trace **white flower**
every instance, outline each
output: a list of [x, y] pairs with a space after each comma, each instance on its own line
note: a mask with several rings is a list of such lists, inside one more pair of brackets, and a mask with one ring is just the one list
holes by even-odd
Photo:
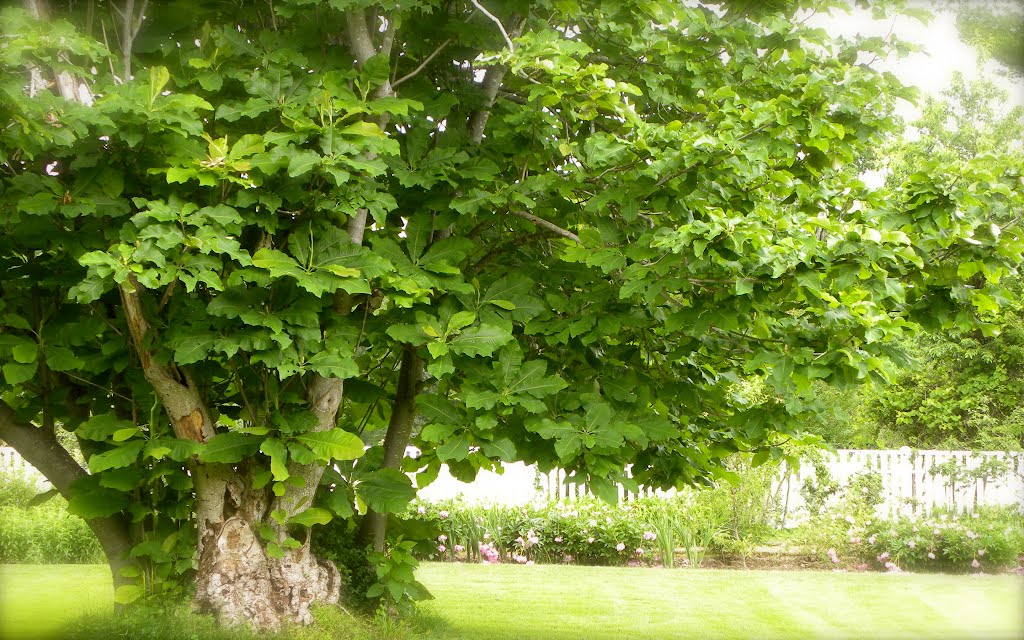
[[617, 544], [615, 548], [616, 550], [621, 552], [622, 551], [626, 548], [625, 547], [624, 543], [621, 543], [621, 542]]

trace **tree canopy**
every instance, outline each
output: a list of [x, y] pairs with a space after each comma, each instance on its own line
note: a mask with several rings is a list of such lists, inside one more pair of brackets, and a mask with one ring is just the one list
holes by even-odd
[[[922, 324], [995, 332], [994, 315], [1010, 295], [1000, 282], [1021, 259], [1019, 227], [995, 222], [1021, 205], [1021, 157], [937, 158], [887, 188], [871, 189], [861, 180], [862, 158], [894, 132], [893, 104], [914, 93], [867, 63], [906, 46], [895, 38], [833, 38], [806, 19], [841, 2], [504, 2], [288, 0], [244, 5], [214, 2], [52, 3], [49, 18], [9, 8], [2, 15], [0, 263], [3, 267], [0, 351], [4, 381], [0, 436], [29, 452], [58, 426], [76, 433], [89, 457], [89, 471], [66, 489], [79, 514], [131, 523], [135, 557], [159, 567], [159, 578], [198, 572], [198, 602], [228, 619], [274, 627], [281, 618], [308, 620], [308, 601], [338, 599], [336, 570], [308, 559], [308, 527], [361, 513], [364, 538], [383, 549], [386, 513], [399, 512], [445, 462], [459, 479], [513, 459], [567, 469], [599, 495], [614, 499], [616, 483], [668, 486], [711, 481], [732, 451], [754, 451], [758, 462], [783, 456], [780, 441], [800, 437], [799, 418], [818, 407], [813, 381], [842, 385], [890, 375], [902, 352], [891, 341]], [[120, 592], [126, 601], [154, 587], [127, 565]], [[257, 597], [270, 583], [295, 597]], [[416, 460], [404, 456], [410, 442], [423, 452]]]
[[[1020, 406], [1022, 356], [1021, 313], [1019, 303], [1001, 307], [1001, 332], [987, 337], [974, 330], [928, 331], [906, 340], [907, 352], [916, 360], [913, 366], [897, 374], [892, 384], [859, 390], [825, 391], [834, 405], [843, 409], [841, 417], [813, 424], [836, 445], [857, 447], [878, 446], [895, 448], [906, 444], [924, 448], [959, 449], [1020, 449], [1024, 444], [1024, 415]], [[990, 77], [970, 81], [955, 73], [950, 87], [938, 98], [928, 97], [921, 106], [921, 116], [910, 125], [907, 138], [895, 138], [877, 154], [878, 167], [885, 172], [888, 184], [895, 186], [933, 161], [954, 164], [990, 155], [1021, 154], [1024, 143], [1024, 108], [1011, 104], [1009, 93]], [[993, 222], [1001, 228], [1018, 224], [1020, 209], [992, 210]], [[1005, 280], [1010, 288], [1019, 291], [1019, 274]], [[965, 276], [974, 268], [963, 266]]]

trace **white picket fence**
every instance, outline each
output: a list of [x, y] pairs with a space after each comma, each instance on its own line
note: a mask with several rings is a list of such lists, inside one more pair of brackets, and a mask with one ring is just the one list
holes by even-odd
[[[876, 471], [883, 481], [879, 515], [928, 514], [937, 506], [971, 512], [981, 505], [1020, 505], [1024, 509], [1024, 453], [918, 450], [905, 448], [898, 450], [840, 450], [834, 455], [823, 452], [822, 464], [841, 489], [847, 487], [856, 475]], [[466, 483], [456, 480], [443, 468], [437, 480], [419, 492], [422, 498], [431, 501], [459, 497], [473, 503], [522, 504], [538, 501], [571, 499], [589, 494], [585, 484], [575, 483], [562, 469], [540, 474], [534, 467], [517, 463], [504, 465], [503, 474], [482, 471], [474, 483]], [[808, 482], [817, 480], [814, 465], [805, 463], [795, 470], [780, 468], [773, 492], [781, 524], [792, 525], [803, 521], [809, 514], [802, 489]], [[932, 473], [933, 468], [951, 460], [963, 471], [975, 471], [989, 460], [1004, 461], [1003, 468], [956, 482], [942, 473]], [[671, 497], [677, 492], [643, 487], [639, 493], [630, 492], [619, 486], [619, 498], [626, 501], [642, 496]], [[837, 495], [826, 501], [826, 507], [837, 500]]]

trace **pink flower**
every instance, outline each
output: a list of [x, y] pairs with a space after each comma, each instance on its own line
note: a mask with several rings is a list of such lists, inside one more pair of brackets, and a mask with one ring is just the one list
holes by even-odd
[[454, 551], [457, 553], [461, 553], [465, 550], [464, 546], [460, 544], [456, 544], [454, 547]]
[[527, 560], [529, 561], [525, 562], [525, 565], [530, 566], [530, 565], [534, 565], [534, 561], [532, 560]]
[[886, 562], [884, 566], [890, 572], [901, 572], [901, 570], [898, 566], [891, 562]]
[[916, 542], [913, 540], [911, 540], [907, 542], [907, 546], [910, 548], [915, 548], [916, 546]]
[[874, 544], [876, 540], [876, 537], [873, 533], [868, 539], [868, 544]]
[[419, 506], [417, 509], [417, 514], [420, 515], [424, 515], [426, 514], [426, 510], [424, 506]]
[[977, 550], [977, 555], [982, 556], [986, 555], [985, 554], [985, 550], [984, 549], [981, 549]]
[[625, 544], [620, 542], [616, 545], [615, 549], [620, 552], [624, 550], [625, 548]]
[[974, 559], [971, 564], [972, 567], [976, 569], [980, 567], [981, 566], [978, 560], [976, 559]]
[[554, 538], [554, 542], [559, 543], [561, 543], [563, 540], [561, 536], [557, 536]]
[[588, 543], [592, 544], [595, 540], [596, 539], [592, 537], [588, 537], [587, 540]]
[[890, 557], [890, 553], [888, 552], [884, 552], [878, 556], [878, 560], [883, 562], [889, 559]]
[[860, 537], [850, 537], [850, 542], [855, 545], [857, 545], [861, 544], [862, 540]]
[[967, 534], [966, 534], [968, 538], [972, 540], [976, 539], [980, 536], [969, 530], [968, 529]]
[[442, 519], [447, 519], [450, 515], [448, 511], [446, 510], [441, 510], [438, 515]]
[[644, 532], [643, 536], [643, 540], [648, 541], [652, 541], [656, 540], [656, 533], [647, 531], [648, 532]]
[[446, 547], [442, 544], [439, 544], [437, 547], [438, 552], [444, 553], [446, 551]]
[[635, 551], [636, 554], [641, 556], [645, 553], [643, 548], [637, 548]]
[[437, 538], [438, 541], [444, 543], [442, 542], [446, 542], [448, 538], [445, 534], [440, 534]]
[[927, 555], [929, 559], [930, 559], [934, 560], [936, 557], [934, 553], [933, 552], [929, 552]]
[[829, 558], [833, 564], [838, 564], [839, 560], [835, 548], [830, 548], [827, 553]]

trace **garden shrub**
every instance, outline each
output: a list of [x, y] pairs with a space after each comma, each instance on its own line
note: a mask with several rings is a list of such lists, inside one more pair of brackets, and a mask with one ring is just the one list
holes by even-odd
[[576, 562], [581, 564], [612, 565], [635, 564], [648, 561], [656, 549], [643, 520], [639, 517], [636, 508], [629, 504], [616, 508], [593, 498], [582, 498], [576, 501], [524, 506], [467, 506], [456, 500], [414, 505], [409, 517], [418, 518], [431, 523], [440, 530], [433, 551], [425, 556], [439, 560], [529, 563], [539, 562], [548, 563]]
[[938, 512], [926, 517], [904, 516], [893, 521], [876, 520], [862, 528], [852, 538], [850, 548], [863, 566], [896, 570], [963, 572], [993, 572], [1016, 566], [1019, 558], [1024, 552], [1024, 517], [1016, 507], [981, 507], [973, 516]]
[[38, 506], [25, 508], [13, 506], [0, 506], [0, 563], [29, 563], [48, 564], [71, 563], [100, 563], [106, 560], [97, 539], [84, 520], [68, 513], [66, 501], [60, 497], [55, 497]]
[[35, 496], [40, 492], [35, 480], [19, 473], [5, 470], [0, 472], [0, 508], [9, 506], [22, 508], [26, 508]]

